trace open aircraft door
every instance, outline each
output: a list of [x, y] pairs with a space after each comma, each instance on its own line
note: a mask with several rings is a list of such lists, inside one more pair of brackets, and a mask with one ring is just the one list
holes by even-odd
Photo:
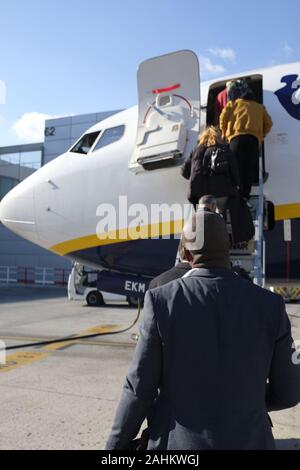
[[200, 78], [198, 57], [192, 51], [184, 50], [146, 60], [139, 66], [137, 74], [138, 92], [138, 122], [136, 144], [129, 167], [135, 172], [173, 166], [182, 163], [196, 145], [200, 127]]

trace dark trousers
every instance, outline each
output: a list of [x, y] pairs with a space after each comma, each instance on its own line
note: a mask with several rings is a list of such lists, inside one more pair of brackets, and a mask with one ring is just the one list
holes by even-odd
[[259, 144], [258, 140], [255, 136], [249, 135], [240, 135], [231, 140], [230, 145], [231, 151], [235, 154], [238, 165], [240, 175], [240, 179], [241, 193], [243, 197], [249, 198], [251, 190], [252, 184], [257, 181], [258, 177], [259, 159]]

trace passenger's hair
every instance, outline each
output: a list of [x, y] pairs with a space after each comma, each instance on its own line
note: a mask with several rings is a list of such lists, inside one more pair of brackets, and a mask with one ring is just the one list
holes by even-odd
[[217, 203], [216, 198], [212, 195], [203, 195], [199, 200], [199, 205], [204, 205], [202, 206], [211, 205], [216, 205]]
[[208, 126], [201, 134], [199, 137], [199, 141], [200, 145], [207, 147], [213, 146], [224, 143], [219, 128], [214, 126]]
[[227, 81], [226, 84], [226, 89], [229, 89], [232, 85], [234, 83], [231, 79], [230, 81]]

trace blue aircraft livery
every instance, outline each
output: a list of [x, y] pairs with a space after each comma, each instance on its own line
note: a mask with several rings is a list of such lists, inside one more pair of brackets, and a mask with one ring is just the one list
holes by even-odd
[[298, 120], [300, 120], [300, 80], [296, 74], [291, 75], [286, 75], [281, 78], [281, 82], [286, 84], [285, 86], [275, 92], [275, 93], [284, 109], [289, 113], [289, 115]]

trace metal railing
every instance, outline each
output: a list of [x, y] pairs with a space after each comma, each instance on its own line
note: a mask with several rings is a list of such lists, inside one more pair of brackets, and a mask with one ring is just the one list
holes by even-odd
[[52, 268], [42, 267], [38, 267], [36, 268], [35, 269], [35, 283], [38, 284], [46, 285], [48, 284], [53, 285], [54, 283], [54, 271]]
[[264, 188], [263, 165], [262, 158], [260, 155], [259, 162], [259, 181], [258, 204], [256, 217], [255, 224], [255, 253], [254, 276], [254, 283], [264, 288], [265, 282], [265, 244], [263, 228], [264, 228]]
[[10, 283], [33, 284], [41, 285], [45, 286], [50, 285], [59, 285], [63, 286], [67, 285], [69, 276], [71, 269], [43, 267], [34, 267], [12, 266], [0, 266], [0, 283], [10, 284]]
[[0, 283], [16, 283], [17, 281], [17, 267], [13, 266], [0, 266]]

